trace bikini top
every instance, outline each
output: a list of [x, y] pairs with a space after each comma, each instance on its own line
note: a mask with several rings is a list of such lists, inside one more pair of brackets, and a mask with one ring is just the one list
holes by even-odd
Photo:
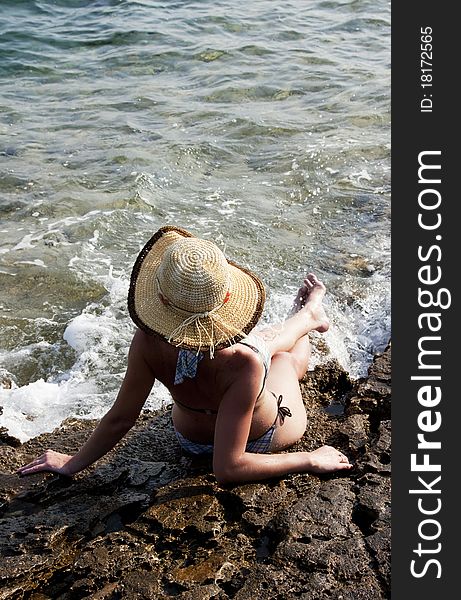
[[[180, 348], [177, 360], [174, 385], [182, 384], [186, 377], [191, 379], [196, 376], [199, 363], [204, 357], [204, 353]], [[243, 339], [239, 343], [245, 345], [251, 349], [260, 356], [264, 369], [264, 376], [262, 386], [257, 398], [259, 398], [263, 391], [270, 366], [271, 360], [271, 354], [264, 340], [260, 337], [254, 334], [250, 334]], [[217, 414], [216, 410], [201, 408], [194, 408], [184, 404], [175, 399], [175, 402], [182, 407], [192, 411], [210, 415]]]

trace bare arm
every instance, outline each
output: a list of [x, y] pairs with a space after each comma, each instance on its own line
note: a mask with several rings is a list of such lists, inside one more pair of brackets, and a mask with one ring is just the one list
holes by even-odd
[[18, 474], [27, 475], [43, 471], [50, 471], [68, 475], [72, 475], [82, 470], [96, 461], [112, 449], [134, 425], [155, 381], [155, 377], [144, 356], [143, 346], [146, 342], [144, 333], [138, 330], [132, 341], [128, 357], [128, 364], [126, 373], [115, 403], [102, 419], [87, 441], [77, 453], [72, 456], [49, 450], [41, 456], [18, 470]]
[[260, 480], [297, 472], [329, 472], [353, 467], [342, 454], [346, 462], [339, 458], [342, 453], [330, 446], [324, 446], [312, 452], [294, 452], [278, 454], [259, 454], [246, 452], [246, 445], [251, 425], [255, 401], [259, 392], [260, 380], [260, 367], [257, 362], [242, 357], [241, 364], [237, 366], [235, 379], [224, 395], [220, 405], [215, 427], [213, 466], [215, 475], [220, 484]]

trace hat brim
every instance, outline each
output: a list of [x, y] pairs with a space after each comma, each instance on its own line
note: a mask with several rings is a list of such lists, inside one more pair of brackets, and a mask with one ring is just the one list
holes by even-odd
[[[149, 333], [156, 333], [171, 343], [182, 348], [208, 350], [212, 347], [218, 349], [226, 347], [240, 340], [252, 330], [259, 320], [263, 310], [265, 299], [265, 292], [263, 284], [255, 274], [233, 262], [228, 260], [230, 271], [230, 293], [228, 299], [213, 315], [218, 316], [219, 322], [227, 325], [227, 332], [216, 326], [216, 320], [205, 316], [200, 322], [208, 333], [205, 340], [195, 322], [181, 331], [180, 339], [175, 339], [171, 334], [184, 322], [184, 315], [174, 311], [170, 306], [164, 304], [158, 294], [155, 282], [156, 274], [165, 252], [172, 244], [185, 237], [197, 237], [183, 229], [172, 226], [164, 226], [158, 230], [146, 244], [136, 259], [131, 276], [128, 298], [128, 307], [131, 318], [139, 328]], [[234, 332], [229, 337], [229, 331]]]

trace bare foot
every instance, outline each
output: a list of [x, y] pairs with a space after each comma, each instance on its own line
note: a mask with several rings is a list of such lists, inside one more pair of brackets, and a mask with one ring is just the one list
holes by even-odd
[[325, 445], [309, 453], [312, 464], [309, 470], [316, 473], [327, 473], [342, 470], [346, 470], [351, 469], [353, 465], [349, 463], [348, 459], [344, 454], [333, 447]]
[[294, 301], [293, 306], [292, 314], [302, 311], [309, 312], [310, 316], [317, 325], [313, 329], [323, 333], [329, 329], [329, 321], [323, 306], [323, 301], [326, 291], [325, 285], [317, 278], [315, 274], [311, 273], [305, 277], [303, 284], [300, 288]]

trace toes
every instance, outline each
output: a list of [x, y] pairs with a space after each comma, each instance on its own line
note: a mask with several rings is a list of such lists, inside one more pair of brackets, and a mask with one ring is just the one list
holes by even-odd
[[311, 287], [318, 286], [324, 286], [323, 284], [314, 273], [309, 273], [306, 277], [305, 281], [309, 281], [309, 283]]
[[295, 303], [300, 307], [303, 307], [313, 287], [312, 283], [309, 280], [305, 279], [302, 286], [300, 287], [298, 291], [295, 299]]
[[298, 296], [307, 296], [312, 291], [315, 286], [321, 286], [322, 284], [314, 273], [310, 273], [306, 275], [303, 281], [303, 285], [298, 292]]
[[316, 285], [319, 285], [321, 283], [317, 276], [314, 274], [313, 273], [311, 278], [312, 282]]

